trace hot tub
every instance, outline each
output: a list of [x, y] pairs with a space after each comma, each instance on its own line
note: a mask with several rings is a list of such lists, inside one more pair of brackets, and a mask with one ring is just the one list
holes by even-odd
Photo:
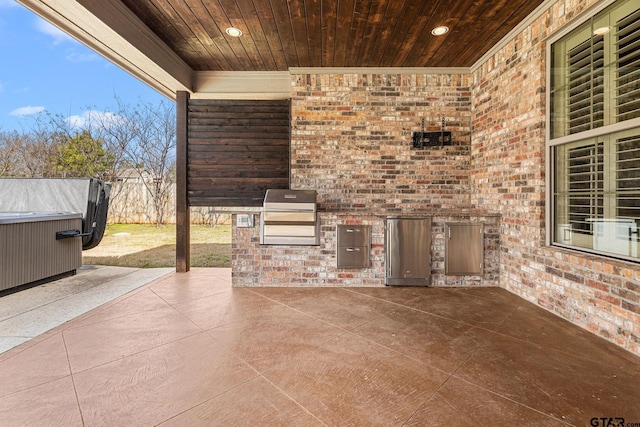
[[46, 213], [68, 212], [81, 213], [83, 217], [81, 229], [82, 250], [87, 250], [97, 246], [100, 242], [105, 232], [111, 184], [92, 178], [0, 178], [0, 212], [8, 213], [12, 212], [29, 213], [48, 212]]
[[70, 274], [75, 274], [76, 270], [82, 265], [82, 240], [78, 238], [60, 238], [64, 234], [56, 234], [62, 232], [72, 233], [82, 229], [82, 213], [53, 212], [0, 212], [0, 291], [30, 283], [43, 281]]

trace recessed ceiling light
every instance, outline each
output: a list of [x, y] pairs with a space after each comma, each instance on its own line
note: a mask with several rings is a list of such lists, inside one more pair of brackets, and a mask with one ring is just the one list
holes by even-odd
[[449, 28], [445, 26], [438, 26], [431, 30], [432, 35], [436, 36], [440, 36], [446, 34], [449, 30]]
[[230, 36], [235, 37], [239, 37], [244, 33], [239, 29], [234, 27], [230, 27], [226, 29], [226, 33]]
[[610, 28], [608, 27], [601, 27], [594, 30], [594, 35], [603, 35], [607, 34], [610, 30]]

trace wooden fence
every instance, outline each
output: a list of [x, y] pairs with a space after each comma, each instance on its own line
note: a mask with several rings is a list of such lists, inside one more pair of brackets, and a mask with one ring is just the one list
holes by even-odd
[[[156, 223], [156, 212], [152, 198], [143, 182], [127, 181], [125, 182], [115, 182], [112, 184], [107, 223]], [[205, 207], [191, 207], [191, 223], [196, 224], [208, 224], [213, 225], [230, 223], [230, 214], [220, 213], [221, 208]], [[164, 206], [164, 223], [172, 224], [176, 221], [175, 198], [175, 184], [170, 187], [167, 201]]]

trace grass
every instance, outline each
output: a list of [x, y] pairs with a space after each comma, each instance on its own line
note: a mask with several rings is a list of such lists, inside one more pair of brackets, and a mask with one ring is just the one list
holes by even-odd
[[[103, 265], [144, 268], [161, 267], [175, 267], [175, 240], [176, 231], [175, 224], [169, 224], [159, 227], [149, 224], [109, 224], [101, 243], [95, 248], [83, 252], [83, 265]], [[190, 240], [191, 267], [230, 267], [231, 247], [231, 233], [229, 224], [218, 225], [215, 229], [205, 225], [191, 225]]]

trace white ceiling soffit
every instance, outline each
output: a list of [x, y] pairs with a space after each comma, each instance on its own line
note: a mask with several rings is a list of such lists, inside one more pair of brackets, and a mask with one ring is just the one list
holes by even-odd
[[192, 98], [219, 99], [251, 99], [262, 100], [289, 99], [291, 95], [291, 77], [288, 71], [238, 71], [234, 72], [228, 71], [214, 71], [206, 72], [202, 71], [194, 73], [193, 85], [194, 91]]
[[190, 91], [192, 83], [192, 69], [171, 50], [132, 13], [119, 2], [100, 0], [19, 0], [17, 1], [41, 17], [95, 51], [123, 69], [171, 99], [175, 99], [176, 91], [181, 90]]

